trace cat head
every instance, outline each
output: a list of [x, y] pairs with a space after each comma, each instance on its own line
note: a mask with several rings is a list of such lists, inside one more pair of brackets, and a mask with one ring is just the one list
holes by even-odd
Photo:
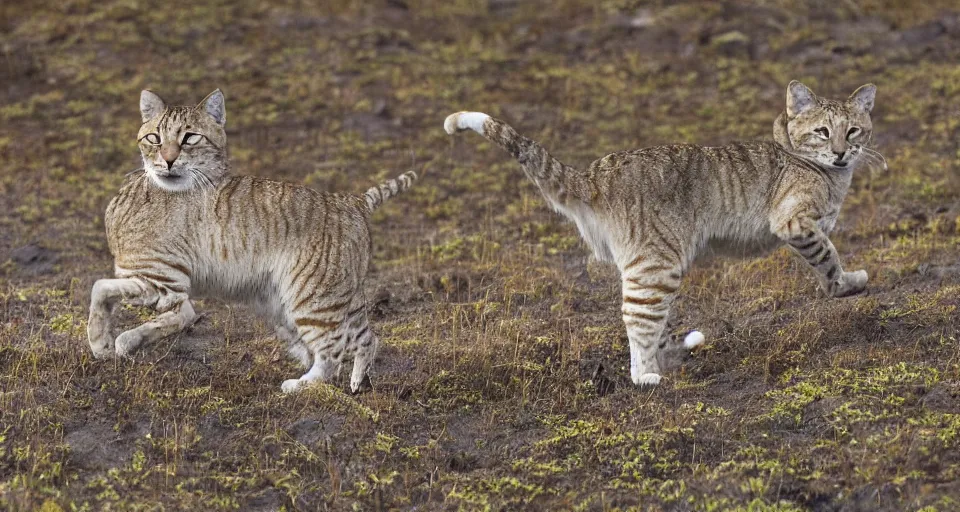
[[872, 84], [862, 85], [844, 102], [817, 97], [809, 88], [797, 81], [793, 81], [787, 86], [786, 109], [775, 122], [774, 136], [776, 141], [792, 153], [815, 162], [828, 169], [844, 169], [851, 168], [862, 159], [867, 145], [872, 140], [872, 124], [870, 114], [874, 106], [876, 87]]
[[143, 123], [138, 134], [138, 144], [142, 155], [145, 172], [151, 181], [164, 190], [176, 192], [212, 185], [227, 173], [225, 122], [225, 106], [223, 93], [218, 89], [206, 96], [197, 106], [168, 106], [165, 101], [156, 94], [147, 90], [141, 91], [140, 108]]

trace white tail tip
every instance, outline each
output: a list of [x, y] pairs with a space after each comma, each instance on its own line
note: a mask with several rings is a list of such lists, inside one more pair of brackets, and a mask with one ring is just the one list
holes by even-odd
[[705, 340], [705, 336], [699, 331], [694, 330], [687, 334], [683, 342], [684, 347], [687, 349], [692, 349], [697, 346], [701, 345]]
[[444, 128], [447, 133], [452, 135], [458, 131], [463, 130], [470, 129], [482, 135], [484, 134], [483, 127], [484, 123], [490, 116], [479, 112], [459, 112], [450, 115], [445, 119]]

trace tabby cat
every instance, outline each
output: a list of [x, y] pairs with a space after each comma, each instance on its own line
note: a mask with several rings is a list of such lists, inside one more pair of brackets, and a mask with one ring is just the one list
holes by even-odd
[[[879, 155], [866, 147], [872, 136], [871, 112], [877, 88], [871, 84], [860, 87], [845, 102], [820, 98], [800, 82], [792, 81], [787, 87], [786, 108], [775, 124], [774, 141], [735, 143], [718, 148], [679, 144], [612, 153], [594, 162], [585, 170], [573, 168], [552, 157], [540, 144], [523, 136], [502, 121], [479, 112], [458, 112], [447, 117], [443, 126], [449, 135], [469, 128], [511, 153], [554, 209], [575, 222], [582, 236], [599, 260], [614, 262], [622, 274], [623, 319], [629, 339], [632, 382], [641, 386], [659, 385], [668, 314], [682, 277], [698, 254], [709, 248], [755, 254], [786, 243], [802, 256], [816, 272], [825, 293], [836, 298], [863, 291], [868, 279], [866, 271], [844, 272], [836, 251], [827, 234], [833, 229], [855, 167]], [[701, 342], [703, 335], [695, 331], [686, 340], [687, 347]]]
[[[275, 325], [277, 336], [286, 342], [290, 353], [309, 370], [303, 376], [283, 382], [282, 391], [293, 392], [307, 383], [332, 379], [344, 359], [354, 358], [350, 387], [356, 393], [374, 359], [379, 340], [369, 327], [362, 284], [369, 265], [371, 249], [369, 222], [371, 214], [387, 198], [407, 189], [417, 177], [412, 171], [367, 191], [363, 196], [324, 193], [292, 184], [248, 176], [230, 176], [226, 149], [224, 96], [218, 88], [196, 106], [169, 106], [154, 92], [142, 91], [140, 105], [143, 123], [137, 136], [144, 168], [130, 177], [106, 210], [105, 221], [109, 247], [115, 259], [115, 279], [99, 279], [92, 288], [88, 333], [90, 347], [97, 357], [126, 356], [143, 344], [181, 331], [196, 318], [190, 298], [207, 295], [251, 303]], [[114, 338], [111, 330], [110, 309], [119, 300], [154, 307], [161, 315]]]

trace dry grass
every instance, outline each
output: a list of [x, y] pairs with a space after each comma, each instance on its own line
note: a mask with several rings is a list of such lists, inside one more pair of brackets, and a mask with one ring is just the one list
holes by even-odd
[[[940, 11], [952, 2], [912, 5], [883, 1], [717, 3], [625, 2], [400, 1], [387, 4], [342, 0], [315, 7], [299, 2], [152, 3], [149, 12], [135, 2], [75, 0], [56, 7], [4, 2], [0, 10], [0, 365], [0, 508], [8, 510], [338, 510], [349, 509], [954, 510], [960, 506], [960, 351], [957, 344], [960, 285], [960, 82], [957, 16]], [[217, 86], [226, 91], [232, 157], [236, 171], [276, 177], [326, 189], [355, 191], [411, 168], [426, 171], [415, 189], [385, 207], [375, 220], [375, 268], [368, 282], [383, 348], [371, 393], [347, 396], [344, 381], [283, 397], [278, 384], [296, 372], [266, 328], [243, 309], [208, 300], [198, 306], [209, 315], [188, 334], [143, 350], [134, 361], [93, 361], [84, 336], [89, 287], [112, 270], [100, 216], [126, 171], [136, 167], [137, 92], [147, 86], [176, 101], [195, 102]], [[891, 170], [857, 176], [834, 238], [848, 267], [871, 272], [868, 294], [843, 300], [822, 299], [803, 264], [783, 250], [761, 259], [704, 261], [685, 282], [674, 331], [702, 327], [709, 341], [655, 392], [641, 393], [629, 386], [615, 272], [588, 260], [574, 228], [549, 212], [513, 161], [478, 137], [447, 138], [441, 127], [446, 113], [477, 108], [503, 117], [574, 165], [614, 150], [675, 141], [711, 143], [768, 136], [790, 78], [802, 79], [823, 95], [839, 96], [870, 80], [880, 85], [874, 128]], [[122, 310], [127, 326], [149, 312]]]

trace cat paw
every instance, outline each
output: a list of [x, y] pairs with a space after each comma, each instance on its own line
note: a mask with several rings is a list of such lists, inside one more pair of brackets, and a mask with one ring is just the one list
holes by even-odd
[[115, 347], [114, 338], [111, 336], [109, 323], [102, 316], [92, 312], [87, 325], [88, 344], [95, 358], [100, 359], [112, 358], [115, 354]]
[[132, 330], [121, 333], [116, 339], [115, 344], [115, 354], [119, 357], [129, 357], [138, 348], [142, 341], [141, 335], [133, 330]]
[[282, 392], [287, 394], [295, 392], [299, 390], [305, 384], [299, 379], [288, 379], [283, 382], [281, 386]]
[[843, 297], [857, 294], [865, 290], [868, 279], [868, 273], [864, 270], [859, 270], [854, 272], [844, 272], [841, 277], [833, 293], [833, 297]]
[[103, 335], [95, 337], [91, 335], [89, 339], [89, 345], [93, 354], [96, 359], [112, 359], [116, 354], [114, 341], [111, 337]]
[[632, 379], [634, 384], [643, 390], [652, 389], [659, 385], [662, 378], [658, 373], [644, 373]]
[[356, 395], [364, 391], [372, 389], [372, 384], [368, 374], [364, 374], [362, 378], [358, 379], [354, 378], [351, 378], [350, 386], [352, 394]]

